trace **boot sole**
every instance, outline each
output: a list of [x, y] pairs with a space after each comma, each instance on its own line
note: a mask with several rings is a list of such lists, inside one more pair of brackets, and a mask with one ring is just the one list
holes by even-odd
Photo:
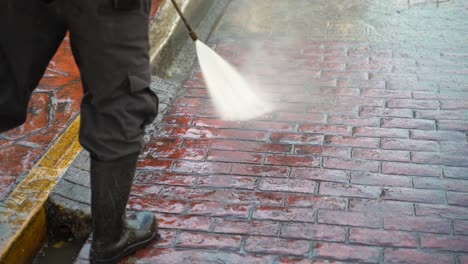
[[156, 232], [148, 239], [140, 242], [136, 244], [134, 244], [129, 247], [125, 248], [123, 252], [120, 254], [110, 259], [89, 260], [91, 264], [115, 264], [119, 261], [128, 256], [131, 255], [137, 251], [146, 247], [150, 244], [155, 241], [158, 241], [160, 238], [159, 234]]

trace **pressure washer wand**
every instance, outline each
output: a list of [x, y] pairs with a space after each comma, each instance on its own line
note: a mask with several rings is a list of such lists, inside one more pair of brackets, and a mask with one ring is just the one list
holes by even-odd
[[193, 41], [197, 41], [198, 40], [198, 36], [196, 33], [189, 24], [185, 17], [184, 16], [180, 8], [176, 2], [176, 0], [171, 0], [175, 8], [179, 14], [182, 20], [187, 28], [189, 32], [189, 34]]

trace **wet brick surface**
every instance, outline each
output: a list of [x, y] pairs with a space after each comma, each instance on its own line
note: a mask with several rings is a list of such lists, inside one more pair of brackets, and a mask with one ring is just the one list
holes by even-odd
[[[149, 134], [150, 141], [142, 154], [128, 209], [153, 211], [159, 220], [162, 240], [126, 259], [123, 263], [335, 263], [468, 263], [468, 145], [467, 141], [468, 121], [468, 59], [466, 17], [468, 5], [466, 0], [436, 1], [423, 0], [341, 1], [258, 1], [236, 0], [230, 6], [208, 44], [229, 61], [243, 69], [246, 76], [257, 78], [266, 88], [266, 96], [275, 102], [277, 110], [256, 120], [240, 123], [219, 120], [214, 112], [198, 67], [194, 67], [190, 78], [184, 83], [185, 93], [177, 99], [163, 119], [159, 129]], [[0, 194], [8, 192], [17, 176], [25, 172], [41, 154], [53, 134], [37, 135], [32, 143], [27, 138], [50, 127], [50, 120], [31, 111], [26, 130], [0, 136], [0, 151], [12, 155], [0, 168], [7, 171], [0, 181]], [[56, 84], [42, 86], [32, 104], [32, 109], [49, 105], [50, 95], [71, 86]], [[87, 263], [88, 243], [82, 251], [77, 263]]]
[[50, 63], [44, 77], [35, 91], [33, 95], [29, 106], [27, 120], [22, 126], [4, 133], [0, 134], [0, 201], [14, 188], [16, 179], [21, 176], [28, 173], [37, 160], [41, 157], [58, 136], [65, 130], [67, 126], [79, 113], [79, 106], [82, 94], [81, 85], [79, 82], [79, 73], [73, 60], [68, 38], [67, 37], [62, 44], [53, 59]]
[[[184, 83], [185, 93], [177, 99], [163, 119], [159, 130], [150, 134], [150, 141], [142, 154], [128, 209], [153, 211], [159, 220], [163, 240], [128, 258], [124, 263], [466, 263], [468, 252], [468, 151], [467, 135], [468, 109], [467, 49], [463, 44], [461, 14], [467, 14], [468, 1], [393, 1], [273, 1], [233, 1], [208, 43], [225, 58], [243, 70], [246, 76], [257, 78], [277, 107], [276, 112], [248, 122], [232, 122], [219, 120], [214, 112], [198, 67], [193, 68], [191, 77]], [[78, 263], [87, 263], [85, 247]]]

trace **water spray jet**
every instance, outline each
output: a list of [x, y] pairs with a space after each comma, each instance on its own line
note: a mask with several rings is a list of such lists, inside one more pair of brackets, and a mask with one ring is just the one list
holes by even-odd
[[222, 119], [233, 121], [244, 121], [258, 117], [268, 113], [273, 109], [269, 103], [261, 98], [249, 85], [247, 81], [240, 75], [238, 71], [214, 51], [209, 47], [199, 40], [198, 36], [188, 22], [175, 0], [171, 0], [174, 6], [188, 30], [190, 36], [195, 43], [199, 62], [207, 88], [209, 94], [212, 99], [215, 108]]

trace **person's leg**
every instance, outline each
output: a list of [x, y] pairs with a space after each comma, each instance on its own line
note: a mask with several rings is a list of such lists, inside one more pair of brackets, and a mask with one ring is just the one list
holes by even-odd
[[25, 122], [29, 100], [32, 92], [42, 77], [48, 64], [61, 42], [66, 32], [65, 25], [57, 18], [56, 7], [53, 3], [49, 5], [39, 0], [2, 0], [0, 4], [0, 30], [1, 34], [0, 41], [0, 133], [19, 126]]
[[82, 0], [76, 2], [79, 12], [69, 18], [72, 49], [81, 72], [84, 88], [84, 96], [81, 108], [80, 144], [91, 153], [91, 195], [93, 226], [93, 237], [90, 254], [91, 263], [113, 263], [158, 238], [156, 221], [152, 213], [144, 212], [136, 214], [132, 220], [126, 216], [125, 209], [128, 200], [139, 153], [142, 147], [145, 126], [156, 117], [158, 106], [157, 96], [148, 89], [150, 81], [148, 26], [149, 0], [128, 0], [138, 5], [120, 6], [117, 0]]

